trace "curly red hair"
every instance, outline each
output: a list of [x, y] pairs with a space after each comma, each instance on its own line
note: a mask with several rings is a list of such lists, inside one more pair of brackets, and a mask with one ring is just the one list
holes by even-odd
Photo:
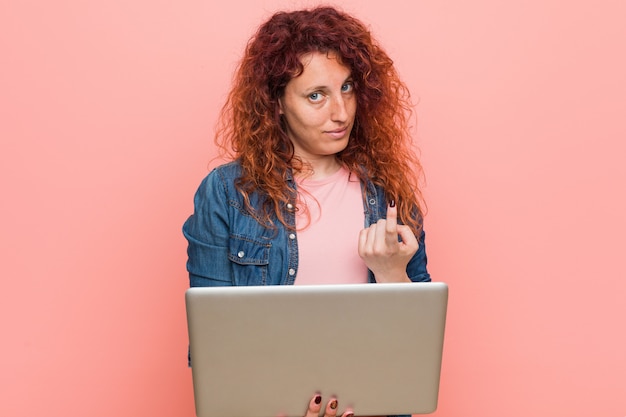
[[[400, 79], [389, 57], [373, 38], [362, 22], [347, 14], [330, 7], [319, 7], [315, 9], [276, 13], [261, 26], [249, 42], [234, 77], [233, 86], [221, 113], [216, 134], [216, 144], [229, 156], [240, 161], [244, 173], [236, 185], [248, 204], [247, 208], [263, 224], [271, 224], [274, 215], [287, 226], [281, 208], [293, 200], [296, 190], [289, 187], [288, 172], [302, 169], [302, 161], [295, 157], [293, 146], [287, 135], [279, 110], [278, 102], [288, 82], [302, 73], [304, 67], [299, 57], [310, 52], [336, 53], [341, 63], [350, 68], [357, 99], [357, 111], [348, 146], [336, 156], [349, 170], [363, 180], [368, 179], [384, 189], [388, 200], [396, 200], [400, 220], [411, 227], [417, 235], [421, 230], [424, 206], [418, 183], [422, 168], [412, 148], [408, 122], [412, 112], [409, 90]], [[255, 211], [250, 205], [248, 198], [252, 192], [260, 192], [265, 198], [263, 209]]]

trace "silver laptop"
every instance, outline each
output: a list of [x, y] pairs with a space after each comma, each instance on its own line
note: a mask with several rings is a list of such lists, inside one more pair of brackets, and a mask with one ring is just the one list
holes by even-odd
[[339, 401], [338, 416], [349, 406], [358, 415], [426, 414], [435, 411], [437, 406], [448, 291], [446, 283], [354, 284], [302, 286], [230, 287], [197, 287], [186, 290], [186, 301], [196, 413], [198, 417], [250, 417], [303, 416], [312, 397], [318, 392], [323, 396], [322, 410], [333, 395]]

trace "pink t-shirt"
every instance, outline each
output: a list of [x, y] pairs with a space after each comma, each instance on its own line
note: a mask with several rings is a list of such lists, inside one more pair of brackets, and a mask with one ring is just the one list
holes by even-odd
[[[346, 168], [342, 167], [337, 173], [320, 180], [302, 179], [297, 181], [300, 201], [296, 215], [296, 224], [298, 240], [298, 270], [295, 285], [357, 283], [366, 283], [368, 278], [366, 265], [358, 254], [358, 241], [359, 233], [364, 227], [364, 209], [360, 182], [355, 176], [351, 176]], [[306, 215], [307, 209], [311, 217]]]

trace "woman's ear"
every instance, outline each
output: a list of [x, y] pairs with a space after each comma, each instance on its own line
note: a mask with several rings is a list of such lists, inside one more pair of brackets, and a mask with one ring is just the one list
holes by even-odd
[[279, 114], [282, 115], [284, 114], [282, 102], [282, 98], [279, 98], [278, 101], [279, 110]]

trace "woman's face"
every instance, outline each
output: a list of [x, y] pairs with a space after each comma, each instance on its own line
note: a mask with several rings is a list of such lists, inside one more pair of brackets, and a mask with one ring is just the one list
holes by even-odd
[[335, 53], [314, 53], [305, 54], [301, 59], [304, 68], [302, 73], [288, 82], [283, 95], [279, 100], [280, 112], [284, 116], [288, 136], [293, 143], [295, 155], [310, 163], [326, 158], [331, 157], [346, 148], [354, 122], [357, 104], [350, 69], [339, 62]]

